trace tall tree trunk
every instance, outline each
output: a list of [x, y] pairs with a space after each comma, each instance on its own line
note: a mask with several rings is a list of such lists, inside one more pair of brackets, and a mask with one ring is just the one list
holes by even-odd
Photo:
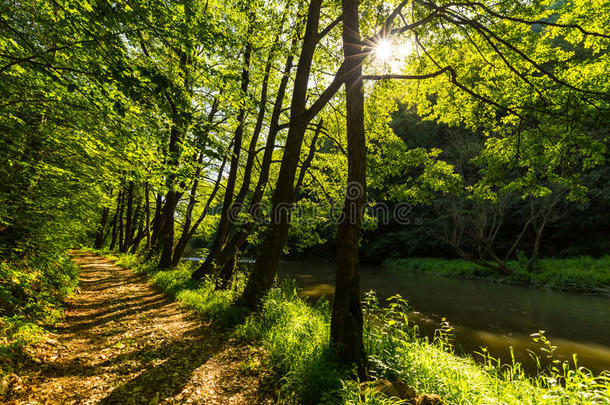
[[166, 195], [165, 200], [166, 202], [163, 209], [162, 220], [163, 225], [160, 234], [159, 240], [162, 251], [158, 266], [160, 268], [171, 268], [171, 260], [173, 247], [174, 233], [174, 228], [175, 200], [176, 194], [174, 190], [169, 190]]
[[[158, 268], [166, 268], [171, 267], [174, 235], [174, 218], [176, 206], [180, 198], [180, 194], [176, 192], [174, 183], [177, 177], [171, 170], [166, 179], [166, 186], [168, 190], [165, 197], [165, 205], [160, 217], [158, 239], [162, 251], [160, 259], [158, 264]], [[188, 122], [185, 122], [184, 113], [189, 112], [179, 110], [175, 98], [168, 91], [164, 91], [163, 95], [170, 108], [172, 119], [170, 131], [170, 138], [168, 148], [167, 163], [172, 168], [178, 167], [179, 161], [179, 144], [181, 136], [181, 131], [185, 131], [188, 126]], [[179, 63], [180, 69], [180, 73], [184, 81], [182, 96], [191, 93], [191, 88], [189, 68], [189, 59], [192, 54], [192, 43], [187, 39], [184, 44], [184, 49], [178, 52], [180, 59]], [[188, 1], [185, 4], [185, 24], [182, 25], [184, 38], [189, 38], [190, 21], [192, 20], [192, 10]], [[144, 53], [147, 57], [151, 57], [143, 41], [140, 42]], [[188, 96], [183, 100], [188, 105], [190, 101]], [[150, 251], [149, 256], [153, 254], [153, 250]]]
[[141, 206], [140, 202], [138, 202], [135, 207], [132, 220], [130, 242], [128, 249], [131, 249], [135, 242], [136, 238], [143, 237], [143, 230], [138, 226], [143, 222], [140, 220], [142, 216], [140, 212]]
[[132, 231], [133, 226], [132, 222], [133, 214], [133, 194], [134, 184], [132, 180], [130, 180], [128, 185], [127, 196], [126, 220], [125, 229], [125, 237], [120, 251], [123, 253], [127, 252], [131, 245], [133, 236]]
[[[242, 147], [242, 142], [246, 109], [244, 104], [240, 108], [237, 119], [238, 123], [235, 133], [234, 142], [230, 166], [220, 218], [214, 240], [211, 249], [203, 264], [190, 276], [194, 279], [201, 279], [204, 275], [213, 271], [214, 259], [226, 241], [230, 229], [229, 218], [230, 212], [232, 205], [239, 163], [239, 158]], [[244, 98], [247, 94], [250, 80], [250, 65], [252, 50], [252, 43], [248, 40], [244, 53], [244, 64], [241, 75], [241, 91]], [[250, 23], [249, 33], [253, 33], [254, 23]]]
[[162, 212], [164, 203], [162, 195], [158, 192], [155, 199], [155, 212], [154, 217], [152, 223], [151, 247], [158, 245], [159, 237], [160, 232], [162, 224]]
[[[263, 125], [266, 111], [268, 88], [268, 84], [276, 48], [279, 44], [279, 34], [275, 39], [273, 46], [269, 53], [265, 67], [259, 103], [259, 109], [255, 126], [250, 142], [248, 150], [248, 156], [244, 171], [244, 176], [241, 187], [235, 199], [235, 204], [241, 205], [250, 189], [251, 177], [256, 155], [256, 148]], [[277, 91], [283, 96], [279, 101], [280, 110], [285, 90], [285, 84], [280, 83], [280, 87]], [[270, 146], [272, 151], [273, 149], [276, 133], [272, 136], [274, 142], [270, 145], [268, 141], [266, 147]], [[279, 120], [279, 116], [277, 116], [275, 123]], [[292, 62], [292, 58], [290, 56], [290, 66]], [[275, 101], [277, 105], [278, 100]], [[273, 122], [274, 117], [271, 118]]]
[[359, 247], [359, 241], [363, 210], [366, 198], [366, 147], [364, 127], [364, 102], [362, 80], [362, 66], [357, 57], [362, 53], [359, 26], [358, 0], [343, 0], [343, 43], [346, 71], [345, 87], [346, 91], [346, 118], [348, 161], [348, 182], [342, 219], [338, 226], [337, 245], [337, 267], [335, 285], [335, 293], [331, 324], [331, 342], [341, 362], [348, 366], [356, 366], [360, 380], [366, 379], [366, 355], [363, 343], [363, 317], [360, 300]]
[[145, 197], [145, 231], [146, 245], [146, 249], [149, 249], [151, 245], [150, 244], [151, 240], [150, 235], [150, 206], [149, 189], [148, 182], [145, 182], [145, 191], [144, 189]]
[[[234, 207], [241, 207], [250, 188], [251, 179], [256, 155], [256, 148], [260, 134], [262, 130], [266, 110], [268, 87], [268, 83], [272, 64], [275, 53], [275, 49], [278, 44], [279, 35], [275, 40], [266, 62], [259, 104], [259, 110], [254, 130], [249, 144], [247, 161], [244, 170], [243, 180], [239, 191], [235, 199]], [[228, 240], [223, 245], [215, 256], [210, 259], [214, 261], [212, 267], [220, 269], [219, 273], [221, 281], [219, 285], [223, 288], [227, 286], [229, 281], [233, 275], [236, 263], [237, 248], [231, 238], [230, 234]], [[229, 260], [223, 259], [227, 256], [229, 256]], [[237, 232], [243, 228], [241, 226]], [[274, 145], [269, 146], [273, 149]]]
[[[220, 269], [221, 282], [220, 287], [225, 289], [228, 285], [230, 280], [233, 276], [236, 267], [237, 253], [242, 247], [256, 222], [252, 221], [242, 227], [236, 232], [232, 236], [219, 254], [217, 262]], [[309, 152], [301, 167], [298, 179], [296, 183], [294, 193], [297, 195], [306, 173], [314, 157], [316, 143], [323, 126], [323, 122], [321, 119], [311, 141]], [[250, 210], [254, 210], [262, 198], [262, 192], [258, 197], [255, 193]], [[268, 169], [265, 175], [268, 176]]]
[[172, 259], [172, 267], [177, 266], [182, 256], [186, 243], [184, 243], [184, 246], [180, 246], [186, 238], [189, 233], [191, 227], [192, 213], [197, 201], [196, 199], [197, 191], [199, 184], [199, 176], [201, 172], [201, 167], [203, 156], [203, 152], [200, 152], [197, 161], [197, 166], [189, 196], [189, 200], [186, 211], [184, 223], [181, 235], [174, 249]]
[[118, 227], [118, 243], [119, 251], [123, 251], [124, 239], [124, 231], [123, 214], [125, 206], [125, 194], [124, 192], [122, 196], [122, 200], [121, 204], [119, 208], [119, 212], [117, 225]]
[[[171, 173], [167, 179], [168, 190], [165, 197], [165, 203], [162, 214], [162, 225], [159, 237], [159, 241], [162, 250], [160, 259], [158, 265], [159, 268], [167, 268], [171, 267], [171, 262], [174, 237], [174, 218], [176, 202], [176, 192], [174, 189], [174, 177]], [[178, 151], [179, 131], [175, 123], [171, 129], [169, 149], [170, 161], [170, 165], [176, 166], [178, 162]]]
[[[130, 251], [130, 253], [134, 254], [136, 253], [140, 243], [145, 237], [146, 227], [145, 220], [143, 215], [137, 215], [138, 221], [137, 229], [138, 227], [137, 235], [134, 237]], [[134, 223], [134, 227], [135, 229], [135, 225]], [[138, 210], [135, 211], [138, 212]]]
[[115, 212], [112, 222], [112, 235], [111, 242], [109, 248], [110, 250], [114, 250], [114, 248], [116, 244], [118, 233], [118, 227], [120, 207], [122, 202], [122, 192], [123, 191], [119, 190]]
[[[171, 171], [166, 180], [166, 184], [168, 189], [165, 200], [165, 204], [162, 216], [162, 221], [161, 230], [159, 234], [159, 241], [162, 250], [160, 259], [158, 264], [158, 268], [167, 268], [171, 267], [174, 242], [174, 220], [175, 210], [181, 194], [177, 193], [174, 184], [177, 176]], [[177, 167], [179, 163], [179, 144], [181, 136], [181, 130], [185, 129], [187, 125], [182, 118], [174, 100], [166, 91], [165, 97], [170, 105], [172, 112], [172, 125], [170, 131], [170, 139], [168, 149], [168, 159], [170, 167]], [[189, 51], [187, 50], [188, 53], [182, 53], [180, 57], [180, 66], [184, 81], [184, 88], [188, 91], [190, 84], [189, 73], [187, 68]], [[187, 21], [190, 20], [191, 12], [189, 7], [185, 7], [185, 13]]]
[[159, 234], [159, 244], [161, 248], [161, 256], [158, 264], [158, 268], [172, 268], [172, 264], [175, 230], [175, 217], [176, 207], [182, 194], [170, 189], [166, 195], [161, 217], [161, 230]]
[[105, 229], [109, 214], [109, 207], [103, 207], [102, 212], [100, 223], [96, 236], [96, 237], [94, 245], [95, 249], [100, 249], [103, 245], [104, 235]]
[[261, 298], [271, 287], [276, 274], [278, 264], [282, 250], [288, 234], [290, 213], [291, 206], [294, 199], [294, 182], [303, 138], [307, 128], [306, 105], [307, 90], [314, 52], [319, 38], [318, 34], [321, 0], [311, 0], [309, 5], [306, 28], [294, 82], [290, 116], [290, 123], [283, 156], [275, 191], [273, 197], [273, 207], [271, 225], [263, 241], [259, 255], [253, 269], [250, 274], [244, 292], [238, 301], [239, 305], [254, 309], [258, 306]]
[[[276, 96], [265, 147], [258, 180], [254, 190], [250, 205], [249, 211], [253, 217], [255, 211], [261, 202], [264, 195], [264, 190], [269, 178], [269, 174], [274, 150], [276, 137], [280, 130], [279, 121], [283, 105], [284, 98], [288, 81], [290, 77], [290, 72], [292, 68], [293, 59], [292, 52], [287, 58]], [[248, 236], [253, 230], [255, 225], [255, 221], [250, 221], [232, 234], [220, 253], [218, 254], [217, 261], [223, 269], [231, 264], [228, 260], [235, 256], [245, 242]], [[297, 42], [296, 37], [290, 50], [293, 51]]]

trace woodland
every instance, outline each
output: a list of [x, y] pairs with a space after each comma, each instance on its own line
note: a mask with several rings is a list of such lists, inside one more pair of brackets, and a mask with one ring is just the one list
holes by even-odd
[[[538, 403], [609, 403], [610, 375], [578, 367], [576, 360], [550, 360], [532, 374], [510, 359], [475, 359], [455, 349], [449, 324], [425, 338], [408, 318], [409, 297], [363, 294], [360, 265], [381, 264], [403, 271], [584, 294], [610, 296], [610, 166], [607, 161], [610, 138], [610, 3], [606, 0], [361, 0], [235, 0], [1, 0], [0, 7], [0, 392], [8, 403], [44, 402], [35, 381], [53, 381], [59, 370], [77, 366], [32, 360], [48, 340], [74, 319], [80, 296], [103, 308], [103, 296], [90, 298], [93, 277], [128, 277], [127, 268], [213, 328], [194, 339], [232, 345], [244, 355], [238, 368], [266, 388], [264, 395], [232, 403]], [[189, 378], [190, 369], [169, 387], [134, 374], [98, 403], [187, 403], [186, 397], [174, 397]], [[336, 269], [331, 296], [314, 301], [303, 298], [297, 281], [278, 277], [278, 267], [283, 261], [332, 262]], [[541, 333], [533, 337], [552, 358], [554, 345]], [[136, 281], [130, 294], [143, 294], [147, 282]], [[119, 266], [114, 273], [99, 264], [102, 257]], [[201, 358], [183, 354], [175, 364], [189, 364]], [[190, 402], [208, 403], [194, 388]], [[74, 386], [92, 376], [74, 372]], [[49, 396], [48, 403], [68, 403], [67, 397]]]

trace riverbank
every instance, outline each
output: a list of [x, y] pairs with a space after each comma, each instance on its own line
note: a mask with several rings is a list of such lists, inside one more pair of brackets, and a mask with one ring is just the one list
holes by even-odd
[[[330, 310], [328, 302], [321, 298], [313, 307], [299, 297], [296, 282], [288, 280], [273, 288], [264, 300], [260, 313], [250, 315], [230, 304], [244, 286], [245, 276], [240, 274], [229, 291], [214, 290], [214, 280], [208, 279], [201, 283], [191, 282], [192, 263], [183, 263], [175, 270], [157, 271], [149, 264], [140, 262], [137, 257], [127, 255], [115, 258], [119, 265], [147, 274], [151, 283], [171, 296], [182, 305], [199, 313], [216, 324], [229, 329], [235, 338], [263, 347], [267, 354], [262, 365], [276, 377], [278, 400], [293, 403], [317, 403], [380, 404], [397, 402], [372, 389], [361, 396], [360, 386], [348, 379], [349, 370], [342, 370], [334, 361], [327, 344], [329, 336]], [[469, 357], [461, 357], [454, 354], [451, 348], [451, 331], [440, 332], [434, 341], [420, 337], [406, 315], [406, 303], [397, 299], [391, 301], [389, 306], [380, 306], [373, 296], [368, 296], [366, 309], [365, 344], [369, 357], [371, 376], [377, 379], [410, 386], [420, 394], [440, 395], [447, 403], [537, 403], [601, 403], [610, 400], [610, 381], [607, 376], [595, 378], [584, 369], [572, 369], [566, 364], [554, 363], [552, 368], [541, 370], [537, 377], [528, 377], [518, 363], [501, 366], [491, 358], [482, 366]]]
[[509, 275], [505, 275], [495, 270], [481, 266], [465, 260], [428, 258], [411, 258], [391, 259], [384, 261], [384, 266], [394, 269], [420, 273], [434, 274], [446, 277], [477, 280], [481, 280], [489, 282], [564, 291], [596, 294], [610, 296], [610, 256], [605, 256], [600, 258], [582, 257], [567, 259], [541, 259], [535, 263], [532, 271], [528, 271], [526, 263], [518, 261], [508, 262], [507, 266], [513, 273]]

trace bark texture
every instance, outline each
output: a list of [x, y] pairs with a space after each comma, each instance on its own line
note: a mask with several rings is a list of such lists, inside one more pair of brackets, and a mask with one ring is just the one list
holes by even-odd
[[363, 318], [360, 299], [359, 241], [362, 219], [362, 212], [366, 198], [366, 149], [364, 125], [364, 102], [362, 80], [362, 66], [358, 58], [362, 51], [359, 26], [358, 0], [343, 0], [343, 44], [346, 72], [345, 82], [346, 96], [346, 119], [348, 158], [348, 182], [342, 219], [338, 226], [337, 247], [337, 267], [335, 285], [335, 295], [331, 323], [331, 343], [335, 350], [340, 361], [349, 366], [356, 366], [360, 380], [366, 379], [366, 356], [363, 343]]

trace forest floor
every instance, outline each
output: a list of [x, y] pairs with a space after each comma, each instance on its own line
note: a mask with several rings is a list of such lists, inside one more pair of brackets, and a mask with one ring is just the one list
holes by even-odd
[[170, 298], [151, 287], [144, 276], [135, 275], [131, 270], [114, 266], [112, 261], [93, 254], [76, 252], [73, 259], [81, 266], [79, 292], [67, 306], [65, 319], [50, 336], [26, 349], [26, 354], [9, 379], [8, 392], [4, 399], [9, 404], [169, 404], [178, 403], [211, 404], [256, 404], [273, 402], [274, 379], [261, 364], [266, 356], [262, 349], [241, 343], [231, 338], [230, 331], [218, 328], [182, 308]]

